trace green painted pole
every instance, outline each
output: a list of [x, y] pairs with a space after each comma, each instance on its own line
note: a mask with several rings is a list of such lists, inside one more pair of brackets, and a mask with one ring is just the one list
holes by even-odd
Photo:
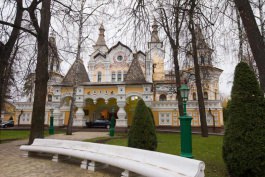
[[54, 130], [53, 121], [54, 119], [53, 114], [53, 110], [51, 110], [50, 123], [49, 130], [49, 134], [52, 135], [54, 134]]
[[184, 115], [179, 117], [180, 121], [181, 137], [181, 154], [180, 154], [182, 157], [193, 158], [192, 153], [192, 138], [191, 127], [191, 123], [192, 117], [187, 115], [186, 106], [186, 101], [183, 101], [184, 111]]
[[110, 137], [113, 137], [115, 133], [115, 122], [114, 111], [114, 107], [112, 110], [112, 114], [110, 127], [109, 132]]

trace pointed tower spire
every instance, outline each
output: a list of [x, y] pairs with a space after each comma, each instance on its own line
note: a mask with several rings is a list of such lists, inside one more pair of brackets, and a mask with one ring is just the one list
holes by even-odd
[[157, 43], [155, 42], [159, 43], [160, 41], [158, 34], [158, 27], [156, 18], [154, 18], [154, 22], [152, 26], [153, 31], [152, 29], [151, 40], [151, 42], [154, 42]]
[[48, 41], [49, 42], [48, 49], [48, 66], [49, 64], [48, 70], [51, 72], [55, 72], [60, 73], [60, 65], [62, 61], [59, 56], [57, 47], [56, 42], [56, 36], [53, 30], [50, 34]]
[[106, 46], [105, 37], [104, 39], [105, 35], [104, 34], [105, 30], [103, 24], [101, 24], [99, 30], [99, 35], [95, 46]]
[[99, 29], [99, 35], [95, 45], [93, 45], [93, 47], [95, 51], [98, 50], [104, 52], [108, 51], [108, 48], [106, 44], [104, 32], [105, 32], [105, 29], [102, 22]]

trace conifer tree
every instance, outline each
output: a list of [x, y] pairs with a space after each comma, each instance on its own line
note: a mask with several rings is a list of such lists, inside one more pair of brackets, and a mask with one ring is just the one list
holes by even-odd
[[258, 177], [265, 176], [265, 130], [264, 97], [255, 76], [253, 72], [246, 63], [241, 62], [236, 67], [233, 86], [231, 96], [231, 101], [229, 106], [228, 119], [226, 123], [223, 150], [223, 157], [231, 177]]
[[142, 99], [138, 101], [133, 119], [132, 125], [129, 131], [128, 140], [128, 146], [131, 147], [142, 149], [151, 150], [156, 150], [157, 146], [157, 140], [155, 128], [154, 123], [152, 119], [152, 116], [148, 108], [145, 104], [143, 100]]

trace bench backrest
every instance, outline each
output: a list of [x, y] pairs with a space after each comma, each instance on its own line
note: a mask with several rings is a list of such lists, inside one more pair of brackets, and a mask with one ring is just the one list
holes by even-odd
[[108, 145], [104, 144], [92, 143], [76, 141], [66, 140], [44, 139], [35, 139], [32, 146], [37, 146], [52, 147], [69, 149], [82, 150], [101, 154], [112, 155], [117, 157], [121, 157], [137, 161], [148, 164], [152, 164], [159, 167], [169, 169], [173, 171], [180, 172], [188, 176], [197, 176], [204, 170], [205, 166], [204, 162], [198, 160], [190, 159], [182, 157], [176, 155], [172, 155], [158, 152], [150, 151], [139, 149], [120, 146]]

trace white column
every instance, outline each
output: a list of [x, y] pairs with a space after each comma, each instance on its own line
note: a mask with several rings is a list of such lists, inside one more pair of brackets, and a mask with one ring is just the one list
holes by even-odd
[[116, 127], [127, 127], [128, 125], [126, 117], [126, 112], [124, 108], [126, 104], [126, 103], [122, 101], [123, 102], [118, 102], [117, 104], [119, 108], [118, 112], [117, 113], [118, 119], [116, 121]]
[[76, 117], [73, 122], [73, 126], [77, 126], [81, 127], [80, 126], [82, 127], [86, 125], [85, 122], [86, 124], [85, 114], [83, 110], [83, 106], [79, 104], [77, 104], [78, 109], [76, 113]]
[[53, 113], [54, 117], [54, 126], [63, 126], [64, 124], [64, 119], [61, 115], [61, 113], [59, 109], [60, 108], [55, 108]]

